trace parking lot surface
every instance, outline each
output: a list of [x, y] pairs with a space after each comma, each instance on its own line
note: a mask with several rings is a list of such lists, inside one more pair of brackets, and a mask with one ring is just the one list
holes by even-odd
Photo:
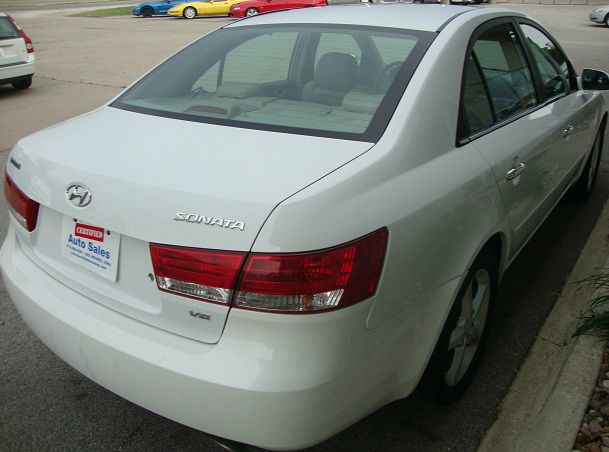
[[[419, 394], [387, 406], [319, 446], [314, 450], [396, 450], [405, 451], [474, 450], [493, 419], [499, 405], [572, 267], [609, 193], [609, 177], [606, 148], [596, 195], [584, 205], [568, 195], [556, 208], [505, 276], [488, 348], [472, 386], [463, 399], [449, 407], [438, 408], [431, 405]], [[122, 399], [80, 375], [51, 353], [28, 329], [12, 306], [4, 288], [0, 288], [0, 450], [219, 450], [217, 446], [202, 433], [160, 417]], [[25, 11], [14, 14], [34, 41], [38, 63], [37, 75], [30, 90], [18, 92], [9, 87], [0, 87], [0, 155], [3, 165], [9, 150], [19, 138], [39, 129], [98, 107], [157, 63], [196, 38], [230, 21], [225, 18], [204, 18], [190, 21], [167, 18], [141, 19], [122, 17], [100, 19], [69, 17], [70, 12]], [[593, 67], [609, 71], [609, 29], [588, 24], [589, 7], [510, 5], [539, 19], [557, 36], [578, 69]], [[0, 235], [4, 237], [7, 221], [6, 205], [3, 197], [0, 203]]]

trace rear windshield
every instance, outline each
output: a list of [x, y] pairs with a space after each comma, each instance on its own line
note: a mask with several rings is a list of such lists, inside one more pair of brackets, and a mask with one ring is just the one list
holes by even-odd
[[7, 17], [0, 17], [0, 39], [9, 39], [16, 38], [20, 37], [20, 33], [12, 23]]
[[131, 88], [113, 103], [113, 107], [152, 115], [239, 127], [376, 142], [386, 127], [413, 72], [435, 35], [431, 33], [374, 27], [299, 25], [284, 25], [244, 26], [221, 29], [199, 40], [172, 57]]

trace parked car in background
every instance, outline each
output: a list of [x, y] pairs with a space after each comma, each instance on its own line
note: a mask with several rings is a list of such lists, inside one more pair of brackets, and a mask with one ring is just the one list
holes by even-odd
[[586, 68], [580, 77], [555, 39], [531, 17], [509, 9], [396, 4], [360, 5], [302, 9], [255, 16], [225, 25], [175, 54], [104, 107], [19, 140], [7, 159], [4, 190], [10, 210], [9, 229], [0, 253], [0, 267], [8, 293], [30, 328], [51, 350], [77, 370], [117, 394], [163, 416], [214, 435], [270, 449], [299, 449], [323, 441], [384, 405], [409, 395], [422, 380], [440, 403], [449, 403], [465, 391], [481, 358], [502, 275], [567, 190], [586, 200], [594, 190], [607, 122], [607, 107], [599, 90], [609, 88], [608, 74]]
[[0, 12], [0, 85], [12, 84], [15, 89], [26, 89], [30, 87], [32, 83], [32, 78], [35, 71], [35, 54], [32, 41], [25, 32], [12, 17], [4, 13]]
[[183, 17], [187, 19], [193, 19], [199, 16], [228, 15], [230, 10], [231, 6], [242, 0], [205, 0], [203, 1], [189, 2], [178, 5], [172, 8], [168, 11], [168, 15], [176, 17]]
[[232, 5], [230, 9], [230, 16], [241, 18], [255, 15], [266, 12], [290, 9], [294, 9], [308, 7], [312, 7], [327, 6], [327, 0], [251, 0]]
[[592, 22], [605, 25], [609, 28], [609, 5], [604, 5], [597, 8], [591, 12], [589, 17]]
[[132, 15], [137, 16], [147, 17], [151, 17], [154, 15], [166, 15], [169, 9], [179, 4], [186, 2], [188, 0], [162, 0], [164, 1], [149, 2], [145, 2], [138, 5], [132, 9]]

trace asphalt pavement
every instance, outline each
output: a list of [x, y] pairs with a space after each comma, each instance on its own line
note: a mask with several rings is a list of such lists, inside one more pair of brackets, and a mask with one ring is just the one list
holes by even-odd
[[[495, 418], [499, 406], [561, 290], [609, 195], [609, 172], [606, 146], [596, 193], [586, 204], [568, 196], [559, 204], [506, 274], [500, 288], [500, 297], [488, 346], [477, 375], [470, 389], [460, 401], [449, 407], [435, 408], [420, 393], [384, 407], [338, 435], [313, 449], [317, 451], [356, 450], [413, 451], [476, 450], [484, 434]], [[51, 353], [24, 325], [0, 284], [0, 450], [220, 450], [204, 434], [170, 421], [126, 401], [80, 375]], [[0, 87], [0, 150], [7, 150], [21, 137], [38, 129], [92, 109], [108, 100], [153, 65], [198, 36], [227, 22], [221, 18], [195, 20], [115, 18], [100, 19], [67, 17], [67, 12], [29, 11], [15, 14], [35, 42], [39, 67], [32, 89], [18, 93], [7, 87]], [[540, 19], [558, 38], [578, 68], [593, 67], [609, 71], [609, 30], [589, 25], [587, 18], [589, 7], [510, 5]], [[7, 213], [0, 214], [0, 236], [6, 233]], [[5, 201], [0, 198], [0, 211], [6, 212]], [[3, 165], [9, 152], [3, 151], [0, 155]]]

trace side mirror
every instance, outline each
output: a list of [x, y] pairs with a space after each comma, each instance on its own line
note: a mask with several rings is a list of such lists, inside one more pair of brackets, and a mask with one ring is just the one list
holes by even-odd
[[584, 68], [582, 75], [582, 88], [585, 90], [609, 90], [609, 76], [606, 72], [594, 69]]

